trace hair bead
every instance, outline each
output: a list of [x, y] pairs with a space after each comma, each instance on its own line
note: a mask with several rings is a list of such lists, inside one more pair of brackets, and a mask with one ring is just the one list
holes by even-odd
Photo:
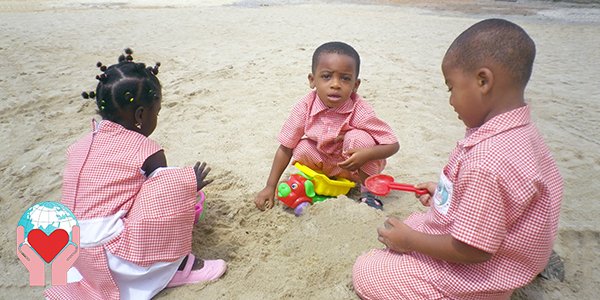
[[134, 101], [135, 100], [131, 93], [129, 92], [125, 92], [124, 97], [125, 95], [125, 97], [130, 103]]
[[154, 67], [149, 67], [146, 69], [154, 75], [157, 75], [159, 72], [160, 62], [156, 62]]
[[89, 92], [89, 93], [84, 91], [84, 92], [81, 93], [81, 96], [85, 99], [95, 98], [96, 95], [94, 91]]
[[105, 65], [103, 65], [100, 61], [98, 62], [97, 62], [96, 66], [103, 72], [107, 70], [107, 66]]
[[104, 73], [102, 74], [100, 74], [96, 76], [96, 79], [102, 82], [106, 81], [107, 77], [108, 76]]

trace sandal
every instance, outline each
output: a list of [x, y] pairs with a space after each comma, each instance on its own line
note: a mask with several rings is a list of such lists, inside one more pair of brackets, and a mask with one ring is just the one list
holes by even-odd
[[360, 202], [365, 203], [369, 206], [380, 210], [383, 210], [383, 202], [376, 196], [370, 192], [363, 192], [360, 197], [359, 200]]
[[166, 287], [175, 287], [187, 284], [192, 284], [211, 281], [218, 279], [224, 274], [227, 268], [226, 262], [220, 259], [216, 260], [204, 260], [204, 267], [198, 270], [192, 270], [192, 268], [196, 259], [194, 255], [190, 253], [187, 257], [187, 261], [183, 270], [177, 271]]

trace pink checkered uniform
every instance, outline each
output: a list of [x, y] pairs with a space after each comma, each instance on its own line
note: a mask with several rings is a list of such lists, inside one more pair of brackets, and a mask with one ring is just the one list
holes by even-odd
[[455, 238], [469, 245], [493, 254], [488, 262], [473, 264], [457, 264], [435, 259], [419, 253], [400, 254], [387, 250], [374, 250], [358, 258], [354, 267], [353, 276], [357, 293], [365, 299], [508, 299], [514, 289], [524, 286], [543, 270], [551, 253], [553, 243], [557, 233], [560, 206], [562, 198], [562, 180], [554, 161], [540, 134], [530, 119], [530, 111], [528, 105], [497, 116], [478, 128], [468, 130], [465, 138], [459, 141], [441, 175], [432, 205], [428, 211], [411, 215], [405, 223], [415, 230], [431, 234], [450, 234]]
[[[336, 164], [349, 158], [343, 152], [349, 149], [367, 148], [380, 144], [391, 144], [396, 143], [397, 139], [389, 125], [377, 117], [371, 106], [356, 93], [352, 93], [351, 98], [339, 107], [335, 108], [328, 108], [319, 98], [314, 90], [303, 97], [294, 106], [288, 118], [283, 125], [278, 137], [280, 144], [293, 150], [293, 160], [303, 164], [314, 169], [323, 171], [327, 176], [338, 176], [358, 181], [358, 173], [339, 168]], [[385, 165], [385, 160], [376, 160], [364, 164], [361, 170], [370, 175], [380, 173]]]
[[55, 286], [45, 291], [45, 297], [52, 299], [116, 299], [134, 297], [119, 290], [123, 285], [110, 262], [129, 264], [135, 269], [156, 271], [162, 278], [154, 278], [146, 282], [154, 294], [163, 289], [172, 277], [183, 257], [191, 252], [191, 246], [194, 206], [196, 199], [196, 178], [192, 168], [170, 169], [161, 172], [147, 180], [141, 168], [147, 158], [161, 149], [158, 144], [144, 136], [104, 119], [95, 130], [71, 146], [68, 151], [67, 164], [64, 173], [62, 202], [73, 211], [81, 226], [81, 236], [80, 255], [74, 266], [84, 278], [80, 281], [69, 283], [65, 286]]

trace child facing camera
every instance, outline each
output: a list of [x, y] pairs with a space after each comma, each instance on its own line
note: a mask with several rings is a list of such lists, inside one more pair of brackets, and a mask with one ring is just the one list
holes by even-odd
[[467, 127], [465, 137], [458, 142], [440, 176], [439, 181], [420, 184], [417, 188], [426, 188], [430, 193], [419, 197], [420, 202], [429, 208], [426, 212], [413, 214], [403, 221], [390, 216], [378, 231], [378, 239], [385, 245], [385, 249], [375, 249], [357, 258], [353, 270], [353, 281], [356, 293], [363, 299], [509, 299], [514, 290], [527, 284], [544, 269], [552, 251], [553, 243], [557, 234], [563, 184], [555, 162], [530, 116], [530, 109], [524, 99], [524, 91], [531, 74], [536, 50], [534, 42], [522, 28], [506, 20], [488, 19], [475, 24], [458, 36], [450, 46], [442, 60], [442, 70], [450, 95], [450, 104]]
[[[262, 210], [272, 208], [277, 184], [282, 174], [292, 159], [314, 170], [319, 170], [329, 177], [340, 177], [362, 183], [368, 176], [380, 173], [384, 168], [386, 159], [398, 151], [399, 144], [390, 126], [376, 116], [372, 108], [357, 92], [361, 81], [358, 77], [360, 68], [360, 57], [354, 48], [342, 42], [329, 42], [317, 47], [312, 58], [312, 72], [307, 76], [311, 91], [296, 103], [287, 119], [283, 125], [278, 137], [280, 145], [276, 152], [266, 186], [258, 194], [255, 199], [256, 207]], [[377, 197], [361, 186], [361, 200], [370, 206], [381, 209], [383, 204]]]
[[202, 260], [191, 253], [192, 232], [195, 216], [196, 197], [202, 188], [213, 181], [205, 179], [210, 170], [205, 163], [197, 163], [194, 167], [168, 168], [164, 152], [156, 142], [148, 138], [155, 130], [162, 100], [161, 85], [157, 77], [159, 64], [153, 67], [133, 61], [131, 49], [126, 49], [126, 53], [120, 56], [118, 63], [107, 67], [97, 63], [102, 73], [96, 77], [99, 82], [95, 92], [83, 93], [84, 98], [95, 98], [102, 122], [93, 122], [92, 132], [69, 147], [63, 179], [62, 201], [77, 217], [80, 228], [80, 254], [68, 276], [69, 284], [46, 289], [45, 296], [50, 299], [149, 299], [165, 288], [214, 280], [220, 277], [226, 270], [226, 263], [222, 260]]

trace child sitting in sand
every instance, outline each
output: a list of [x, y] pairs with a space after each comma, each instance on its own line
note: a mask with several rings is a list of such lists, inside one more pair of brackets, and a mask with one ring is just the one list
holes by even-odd
[[222, 260], [202, 260], [191, 254], [192, 231], [197, 193], [211, 181], [205, 178], [210, 170], [204, 163], [184, 168], [167, 168], [164, 152], [158, 144], [147, 137], [156, 129], [158, 114], [161, 108], [161, 86], [157, 76], [159, 64], [152, 68], [133, 61], [131, 49], [126, 49], [125, 55], [121, 55], [118, 63], [108, 67], [97, 63], [103, 74], [96, 76], [99, 81], [95, 92], [83, 93], [84, 98], [96, 98], [99, 113], [103, 120], [97, 124], [93, 121], [93, 131], [71, 146], [67, 151], [68, 158], [64, 173], [62, 202], [77, 216], [80, 228], [80, 254], [69, 274], [69, 283], [64, 286], [55, 286], [45, 291], [46, 297], [52, 299], [149, 299], [165, 288], [218, 279], [226, 270], [226, 263]]
[[[385, 165], [385, 159], [397, 152], [399, 148], [398, 142], [390, 126], [376, 116], [371, 106], [356, 93], [360, 83], [359, 75], [360, 61], [358, 53], [350, 46], [341, 42], [329, 42], [318, 47], [313, 54], [312, 63], [312, 72], [307, 76], [312, 90], [297, 103], [280, 131], [278, 138], [280, 145], [276, 152], [266, 187], [255, 197], [255, 205], [262, 210], [273, 207], [276, 187], [282, 174], [292, 159], [315, 170], [319, 170], [329, 177], [337, 176], [355, 181], [362, 182], [370, 175], [380, 173]], [[361, 200], [371, 206], [381, 209], [382, 203], [375, 196], [362, 188]]]
[[353, 281], [356, 293], [363, 299], [508, 299], [514, 290], [527, 284], [544, 268], [550, 256], [557, 232], [563, 184], [554, 160], [530, 117], [530, 109], [524, 100], [524, 91], [531, 74], [535, 53], [535, 44], [522, 28], [506, 20], [488, 19], [475, 24], [459, 35], [446, 52], [442, 64], [442, 71], [450, 93], [450, 103], [467, 128], [465, 138], [459, 141], [442, 172], [438, 183], [429, 182], [416, 186], [428, 189], [429, 194], [419, 197], [422, 204], [430, 207], [426, 212], [413, 214], [404, 221], [391, 217], [386, 220], [384, 228], [378, 229], [378, 240], [387, 246], [385, 250], [374, 249], [358, 258], [353, 269]]

